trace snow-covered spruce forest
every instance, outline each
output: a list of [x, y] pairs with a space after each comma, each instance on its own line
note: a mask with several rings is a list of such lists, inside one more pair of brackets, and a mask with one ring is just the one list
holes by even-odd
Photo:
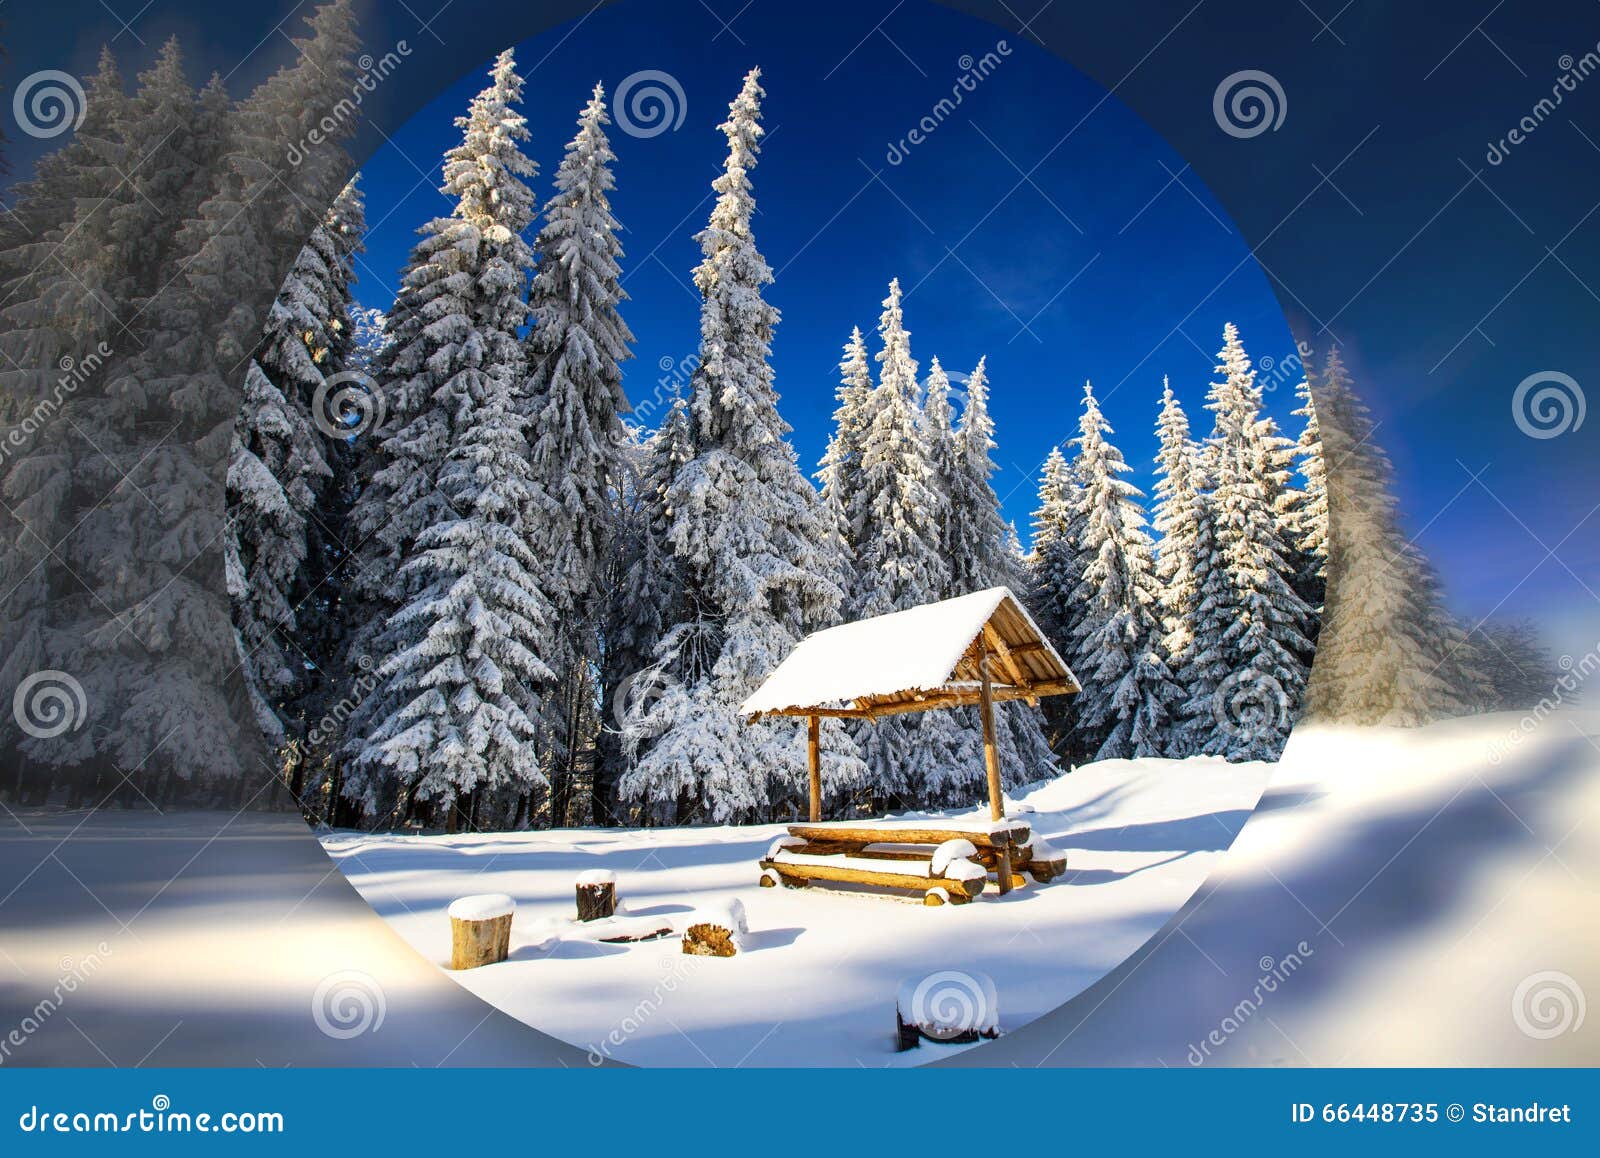
[[[11, 219], [38, 226], [0, 246], [12, 366], [47, 366], [113, 329], [106, 301], [159, 323], [157, 344], [111, 354], [100, 390], [61, 401], [62, 418], [2, 465], [9, 515], [31, 521], [0, 553], [12, 598], [4, 611], [9, 676], [54, 666], [81, 673], [94, 719], [68, 743], [6, 737], [22, 755], [5, 793], [34, 802], [121, 783], [155, 799], [234, 800], [246, 774], [218, 720], [238, 675], [285, 783], [310, 819], [342, 826], [479, 828], [763, 821], [793, 816], [805, 796], [805, 739], [793, 721], [746, 725], [733, 710], [808, 632], [1001, 583], [1018, 592], [1084, 684], [1083, 695], [1000, 707], [1003, 770], [1012, 784], [1038, 780], [1092, 759], [1203, 754], [1270, 759], [1301, 715], [1404, 725], [1538, 696], [1546, 668], [1525, 628], [1457, 623], [1395, 508], [1391, 469], [1336, 350], [1299, 390], [1298, 429], [1286, 435], [1268, 414], [1240, 333], [1226, 328], [1213, 382], [1179, 385], [1206, 400], [1189, 415], [1171, 387], [1151, 398], [1160, 451], [1153, 493], [1137, 491], [1091, 388], [1055, 382], [994, 384], [1035, 394], [1069, 438], [1044, 464], [1026, 551], [996, 500], [987, 371], [916, 359], [898, 282], [890, 281], [873, 340], [851, 329], [838, 366], [836, 428], [812, 481], [788, 440], [768, 355], [780, 320], [766, 293], [774, 278], [753, 233], [763, 91], [753, 70], [720, 125], [728, 150], [692, 279], [702, 298], [698, 354], [682, 395], [632, 412], [623, 386], [630, 345], [604, 91], [593, 89], [554, 175], [540, 179], [520, 107], [524, 85], [508, 50], [464, 115], [442, 171], [452, 213], [422, 224], [396, 299], [382, 312], [358, 309], [352, 296], [365, 222], [359, 183], [346, 185], [309, 235], [255, 343], [195, 340], [236, 326], [260, 237], [296, 226], [307, 199], [260, 177], [348, 83], [349, 5], [334, 2], [313, 15], [303, 59], [236, 103], [215, 82], [192, 89], [174, 41], [129, 92], [109, 51], [89, 84], [88, 121], [20, 190]], [[831, 817], [971, 803], [984, 773], [975, 711], [823, 725], [825, 805]], [[221, 543], [235, 639], [211, 677], [182, 656], [213, 639], [205, 594], [185, 570], [215, 540]], [[203, 508], [208, 414], [242, 391], [226, 469], [227, 523]], [[7, 421], [32, 413], [54, 375], [5, 369]], [[146, 448], [117, 432], [152, 429], [167, 406], [186, 433]], [[39, 254], [54, 243], [93, 278], [87, 297]], [[163, 497], [123, 486], [98, 461], [151, 471]], [[69, 429], [97, 437], [88, 470], [70, 479]], [[159, 565], [147, 592], [118, 563], [120, 545]], [[292, 175], [309, 192], [335, 161], [321, 153]], [[158, 157], [127, 191], [116, 157]], [[97, 585], [53, 596], [57, 570]], [[71, 769], [108, 753], [114, 767], [84, 779]], [[134, 610], [103, 628], [91, 603]]]

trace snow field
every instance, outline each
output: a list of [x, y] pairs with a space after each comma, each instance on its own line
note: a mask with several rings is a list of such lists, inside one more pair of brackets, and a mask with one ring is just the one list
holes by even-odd
[[[447, 904], [468, 891], [499, 890], [517, 900], [508, 962], [447, 976], [514, 1017], [607, 1059], [647, 1065], [909, 1065], [930, 1060], [955, 1045], [895, 1053], [894, 1011], [901, 989], [942, 972], [992, 979], [1004, 1029], [1012, 1030], [1058, 1006], [1108, 971], [1153, 934], [1196, 889], [1247, 818], [1268, 778], [1269, 766], [1195, 758], [1185, 761], [1106, 761], [1014, 793], [1037, 835], [1068, 855], [1068, 873], [1048, 886], [1030, 884], [1002, 899], [989, 889], [977, 904], [935, 907], [831, 889], [760, 888], [757, 860], [786, 833], [781, 825], [616, 830], [586, 829], [452, 836], [328, 833], [323, 844], [353, 884], [414, 948], [441, 967], [448, 957]], [[629, 944], [603, 944], [573, 920], [573, 879], [595, 870], [613, 872], [631, 921], [657, 921], [680, 931], [707, 913], [741, 905], [747, 929], [739, 956], [719, 960], [684, 956], [676, 937]], [[976, 810], [893, 819], [982, 828], [989, 821]]]

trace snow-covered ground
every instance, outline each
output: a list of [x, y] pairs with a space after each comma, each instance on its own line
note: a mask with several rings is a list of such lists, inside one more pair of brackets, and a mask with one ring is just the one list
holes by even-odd
[[[324, 835], [323, 844], [350, 881], [413, 947], [442, 968], [449, 959], [448, 904], [466, 894], [505, 893], [517, 902], [510, 961], [448, 976], [518, 1019], [603, 1057], [645, 1065], [901, 1065], [930, 1061], [955, 1046], [894, 1052], [895, 998], [902, 985], [944, 970], [987, 974], [996, 983], [1001, 1027], [1010, 1031], [1055, 1008], [1111, 970], [1157, 932], [1197, 889], [1249, 817], [1271, 773], [1271, 765], [1193, 761], [1107, 761], [1022, 791], [1014, 798], [1039, 836], [1066, 853], [1069, 871], [1062, 879], [959, 907], [929, 908], [911, 902], [837, 892], [758, 887], [758, 862], [783, 825], [636, 830], [585, 829], [463, 836]], [[619, 895], [632, 915], [681, 924], [689, 912], [740, 899], [749, 915], [745, 951], [733, 959], [684, 956], [677, 937], [623, 945], [592, 942], [574, 922], [574, 880], [582, 871], [614, 871]], [[987, 813], [940, 813], [940, 820], [988, 828]]]

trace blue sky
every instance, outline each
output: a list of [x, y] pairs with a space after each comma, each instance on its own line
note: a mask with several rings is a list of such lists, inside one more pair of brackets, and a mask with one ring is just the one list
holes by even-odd
[[[1294, 345], [1271, 290], [1226, 216], [1175, 152], [1105, 90], [1035, 46], [944, 8], [910, 7], [858, 43], [838, 30], [863, 24], [858, 5], [820, 3], [803, 22], [773, 19], [757, 5], [726, 32], [696, 5], [605, 8], [518, 47], [541, 204], [579, 109], [597, 79], [613, 94], [625, 78], [644, 69], [668, 73], [683, 90], [681, 126], [644, 139], [612, 127], [618, 185], [613, 206], [625, 229], [626, 319], [638, 338], [624, 385], [639, 406], [698, 344], [698, 300], [689, 280], [726, 144], [716, 128], [748, 67], [763, 69], [765, 146], [755, 180], [758, 243], [778, 276], [768, 298], [783, 312], [772, 355], [783, 410], [805, 470], [814, 470], [828, 433], [841, 346], [855, 324], [871, 335], [891, 276], [901, 280], [914, 353], [924, 371], [935, 354], [949, 371], [966, 371], [987, 354], [999, 446], [996, 489], [1026, 537], [1038, 468], [1051, 446], [1075, 435], [1083, 381], [1092, 378], [1139, 484], [1147, 489], [1162, 375], [1167, 373], [1197, 422], [1225, 320], [1238, 322], [1253, 356], [1293, 364]], [[371, 229], [357, 293], [368, 306], [386, 308], [419, 223], [450, 208], [438, 191], [438, 157], [459, 138], [452, 122], [484, 83], [486, 65], [447, 89], [362, 167]], [[992, 68], [922, 142], [910, 145], [907, 133], [989, 52]], [[1286, 373], [1269, 404], [1287, 424], [1297, 375]], [[890, 163], [891, 145], [902, 142], [903, 159]]]
[[[756, 179], [760, 243], [780, 277], [770, 297], [785, 312], [774, 352], [780, 392], [804, 465], [812, 469], [825, 437], [838, 349], [853, 323], [871, 329], [889, 276], [902, 277], [917, 359], [938, 352], [952, 370], [990, 355], [1006, 513], [1025, 525], [1036, 466], [1052, 444], [1073, 434], [1082, 378], [1093, 376], [1141, 485], [1148, 487], [1151, 427], [1162, 372], [1197, 407], [1225, 319], [1239, 322], [1252, 355], [1281, 362], [1294, 352], [1271, 288], [1302, 332], [1320, 343], [1330, 322], [1398, 468], [1402, 511], [1465, 613], [1536, 616], [1566, 648], [1600, 635], [1590, 576], [1600, 564], [1600, 516], [1591, 485], [1595, 423], [1549, 442], [1524, 437], [1512, 423], [1511, 392], [1532, 371], [1560, 369], [1586, 384], [1600, 373], [1591, 333], [1600, 255], [1600, 215], [1591, 207], [1600, 89], [1588, 86], [1562, 106], [1569, 123], [1543, 131], [1506, 163], [1473, 176], [1463, 168], [1528, 105], [1531, 66], [1585, 41], [1584, 25], [1495, 19], [1494, 39], [1513, 60], [1471, 32], [1475, 15], [1354, 6], [1329, 37], [1296, 5], [1243, 21], [1229, 8], [1205, 5], [1145, 56], [1145, 6], [1051, 6], [1034, 24], [1117, 96], [1032, 44], [1012, 38], [1013, 52], [903, 164], [888, 165], [884, 152], [952, 90], [966, 55], [982, 57], [1003, 32], [925, 0], [789, 5], [723, 0], [623, 0], [522, 46], [541, 198], [589, 86], [650, 69], [672, 73], [687, 98], [681, 127], [646, 140], [615, 132], [631, 322], [640, 339], [627, 386], [648, 399], [662, 371], [694, 352], [696, 302], [686, 288], [723, 143], [714, 128], [749, 65], [765, 68], [770, 142]], [[429, 32], [409, 5], [362, 2], [362, 28], [374, 53], [406, 36], [417, 51], [374, 97], [356, 154], [364, 163], [375, 231], [360, 294], [385, 306], [418, 223], [449, 208], [437, 192], [437, 162], [501, 39], [540, 22], [546, 7], [454, 0]], [[236, 20], [198, 2], [153, 5], [126, 30], [98, 0], [6, 9], [10, 78], [39, 66], [88, 74], [101, 43], [112, 44], [130, 80], [171, 32], [184, 41], [193, 78], [217, 68], [240, 95], [291, 54], [269, 27], [294, 7], [283, 0]], [[1238, 141], [1217, 131], [1209, 100], [1220, 74], [1265, 65], [1293, 91], [1283, 131]], [[1194, 170], [1121, 102], [1123, 97], [1155, 119], [1260, 240], [1272, 286]], [[6, 149], [14, 175], [25, 175], [45, 144], [12, 131]], [[1271, 400], [1280, 418], [1289, 411], [1287, 378]], [[457, 81], [425, 107], [441, 76]], [[1417, 68], [1419, 45], [1440, 67]]]

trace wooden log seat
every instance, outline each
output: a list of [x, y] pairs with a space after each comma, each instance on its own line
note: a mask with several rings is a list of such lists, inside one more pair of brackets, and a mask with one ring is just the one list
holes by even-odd
[[795, 825], [776, 841], [760, 864], [762, 886], [804, 887], [827, 882], [922, 893], [925, 905], [965, 904], [983, 893], [990, 874], [1006, 873], [1006, 888], [1023, 885], [1022, 869], [1010, 859], [1032, 836], [1025, 822], [1007, 820], [985, 830], [841, 825]]

